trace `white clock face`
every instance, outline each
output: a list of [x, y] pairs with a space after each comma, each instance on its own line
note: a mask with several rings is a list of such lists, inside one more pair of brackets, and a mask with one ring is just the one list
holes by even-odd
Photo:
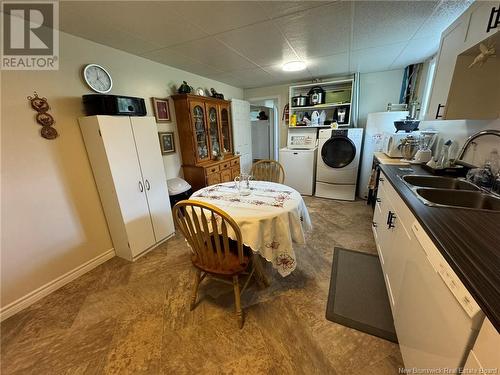
[[109, 73], [102, 67], [96, 64], [89, 64], [84, 68], [83, 75], [86, 82], [91, 89], [99, 93], [106, 93], [110, 91], [113, 84], [112, 79]]

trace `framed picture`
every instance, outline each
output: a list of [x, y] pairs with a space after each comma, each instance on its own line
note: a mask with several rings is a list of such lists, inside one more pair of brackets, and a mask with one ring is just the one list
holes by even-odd
[[153, 105], [155, 117], [157, 122], [170, 122], [171, 120], [169, 106], [169, 102], [167, 98], [163, 99], [159, 98], [152, 98]]
[[163, 155], [175, 152], [175, 146], [174, 133], [172, 132], [159, 132], [159, 138], [161, 151]]

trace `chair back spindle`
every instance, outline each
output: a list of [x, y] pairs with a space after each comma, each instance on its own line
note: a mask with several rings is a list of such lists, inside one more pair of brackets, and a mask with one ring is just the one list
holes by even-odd
[[279, 183], [283, 183], [285, 178], [285, 174], [284, 169], [280, 163], [274, 160], [261, 160], [253, 164], [251, 171], [251, 176], [252, 174], [254, 180], [266, 181]]
[[[202, 268], [216, 272], [221, 272], [230, 271], [231, 261], [236, 254], [240, 265], [244, 263], [243, 245], [241, 232], [236, 222], [224, 211], [210, 204], [193, 200], [186, 200], [176, 203], [173, 212], [174, 220], [186, 239], [193, 253], [193, 262]], [[231, 252], [230, 241], [228, 233], [230, 229], [236, 237], [237, 246], [236, 250], [237, 254]]]

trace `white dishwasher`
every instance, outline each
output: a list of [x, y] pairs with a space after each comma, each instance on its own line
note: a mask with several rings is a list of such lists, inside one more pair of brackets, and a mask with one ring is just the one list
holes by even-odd
[[298, 149], [282, 148], [279, 152], [279, 161], [282, 165], [285, 171], [285, 177], [284, 184], [293, 188], [303, 195], [313, 195], [314, 191], [315, 179], [316, 163], [317, 147], [310, 149]]
[[463, 366], [476, 337], [485, 315], [417, 221], [412, 224], [412, 232], [411, 249], [405, 249], [409, 256], [405, 266], [401, 290], [405, 292], [398, 297], [394, 318], [399, 343], [404, 362], [407, 369], [443, 369], [436, 373], [455, 373], [457, 369]]

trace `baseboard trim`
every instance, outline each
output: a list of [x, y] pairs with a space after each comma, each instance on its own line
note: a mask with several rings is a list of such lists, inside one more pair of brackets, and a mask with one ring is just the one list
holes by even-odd
[[42, 286], [0, 309], [0, 322], [10, 317], [31, 305], [39, 300], [72, 281], [78, 277], [86, 273], [115, 256], [115, 251], [113, 247], [103, 253], [79, 266]]

